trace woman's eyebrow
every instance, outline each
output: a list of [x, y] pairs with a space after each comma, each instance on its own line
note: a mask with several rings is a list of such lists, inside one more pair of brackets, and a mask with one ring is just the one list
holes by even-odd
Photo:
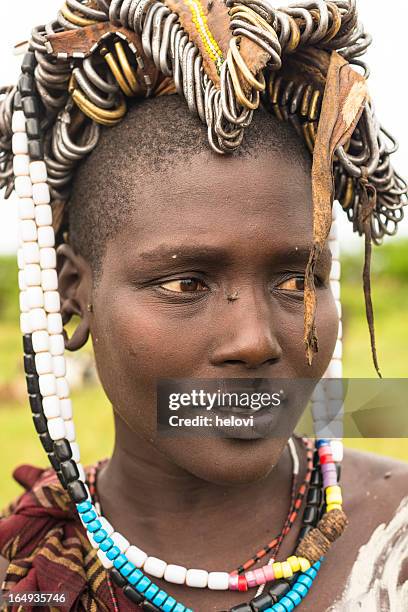
[[137, 254], [139, 258], [149, 262], [161, 262], [170, 260], [174, 262], [181, 261], [195, 261], [199, 260], [212, 261], [222, 261], [225, 263], [231, 256], [225, 248], [201, 244], [191, 245], [193, 244], [183, 245], [178, 245], [162, 244], [154, 248], [141, 252]]

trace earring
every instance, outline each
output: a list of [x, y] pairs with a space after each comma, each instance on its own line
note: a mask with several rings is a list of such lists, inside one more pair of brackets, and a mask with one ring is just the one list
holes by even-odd
[[87, 305], [87, 311], [91, 313], [93, 312], [93, 304], [89, 303]]

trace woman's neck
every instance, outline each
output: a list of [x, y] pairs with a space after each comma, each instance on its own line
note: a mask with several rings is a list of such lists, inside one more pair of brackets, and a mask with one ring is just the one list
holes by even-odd
[[[242, 554], [247, 557], [274, 535], [279, 532], [287, 515], [290, 502], [292, 467], [290, 454], [286, 448], [277, 464], [263, 480], [243, 485], [229, 484], [222, 485], [211, 483], [197, 477], [171, 462], [146, 440], [137, 437], [120, 418], [116, 417], [116, 437], [113, 455], [98, 475], [97, 487], [103, 515], [133, 544], [137, 545], [150, 555], [157, 556], [170, 562], [193, 565], [198, 563], [210, 569], [221, 569], [219, 563], [227, 551], [226, 559], [230, 559], [227, 570], [231, 563], [244, 561]], [[303, 445], [296, 443], [301, 459], [301, 477], [305, 471]], [[211, 558], [216, 565], [211, 568]]]

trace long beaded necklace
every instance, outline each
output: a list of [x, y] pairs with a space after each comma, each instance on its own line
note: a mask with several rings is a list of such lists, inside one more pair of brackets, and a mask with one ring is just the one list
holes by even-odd
[[[34, 77], [37, 61], [34, 52], [30, 51], [23, 58], [21, 75], [13, 102], [12, 138], [14, 185], [19, 201], [20, 230], [22, 243], [18, 255], [21, 317], [20, 326], [22, 330], [27, 387], [35, 428], [60, 481], [70, 496], [101, 562], [129, 599], [148, 611], [193, 612], [155, 584], [148, 576], [166, 579], [171, 582], [197, 588], [245, 590], [271, 582], [275, 582], [268, 594], [270, 605], [265, 611], [284, 612], [297, 606], [308, 592], [320, 566], [320, 560], [343, 531], [346, 523], [333, 455], [341, 455], [341, 447], [319, 439], [317, 446], [322, 472], [326, 506], [324, 515], [306, 531], [291, 557], [286, 560], [231, 576], [228, 572], [210, 572], [178, 566], [150, 556], [126, 540], [96, 509], [88, 488], [76, 438], [68, 384], [65, 377], [64, 341], [56, 267], [55, 234], [52, 223], [51, 197], [44, 154], [39, 105]], [[332, 364], [338, 377], [338, 354]], [[77, 152], [72, 144], [69, 154], [75, 156]], [[242, 612], [245, 608], [235, 606], [232, 610]], [[318, 511], [314, 508], [313, 517], [318, 518]], [[245, 610], [255, 610], [253, 600], [250, 607]], [[295, 579], [293, 587], [287, 580]]]

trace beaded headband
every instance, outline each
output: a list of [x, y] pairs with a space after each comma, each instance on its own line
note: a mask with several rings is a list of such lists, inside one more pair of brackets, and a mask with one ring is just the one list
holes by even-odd
[[[80, 459], [65, 368], [63, 330], [58, 289], [55, 247], [64, 232], [64, 211], [75, 166], [96, 147], [101, 126], [115, 125], [125, 115], [127, 97], [143, 97], [178, 92], [207, 127], [210, 146], [218, 154], [232, 153], [240, 144], [260, 103], [296, 128], [313, 154], [313, 244], [306, 274], [305, 305], [305, 341], [309, 362], [318, 345], [314, 329], [315, 300], [313, 267], [327, 238], [333, 255], [331, 286], [341, 316], [339, 248], [336, 223], [332, 223], [332, 200], [337, 197], [357, 232], [365, 235], [367, 271], [371, 241], [379, 243], [384, 236], [396, 233], [406, 203], [407, 185], [393, 170], [389, 158], [397, 145], [376, 120], [366, 87], [367, 68], [359, 58], [371, 42], [358, 20], [354, 0], [304, 1], [276, 10], [263, 0], [222, 1], [212, 0], [206, 6], [198, 0], [66, 0], [55, 22], [34, 29], [23, 63], [18, 87], [3, 88], [0, 106], [0, 187], [6, 187], [6, 198], [14, 188], [19, 198], [21, 245], [18, 254], [21, 318], [27, 386], [35, 426], [50, 461], [71, 498], [104, 567], [117, 573], [127, 595], [145, 609], [172, 612], [192, 612], [151, 582], [144, 572], [179, 583], [181, 573], [187, 584], [218, 589], [239, 589], [303, 572], [289, 594], [267, 610], [292, 610], [308, 592], [325, 553], [346, 525], [335, 464], [342, 460], [341, 440], [318, 440], [317, 447], [325, 492], [326, 514], [301, 539], [292, 558], [256, 575], [233, 578], [233, 574], [184, 569], [150, 557], [117, 533], [93, 505]], [[328, 383], [313, 396], [313, 414], [317, 431], [322, 432], [322, 423], [339, 418], [337, 388]], [[341, 324], [337, 344], [326, 377], [342, 377]], [[365, 275], [365, 289], [371, 330], [369, 274]], [[363, 69], [364, 77], [351, 68], [350, 63]]]

